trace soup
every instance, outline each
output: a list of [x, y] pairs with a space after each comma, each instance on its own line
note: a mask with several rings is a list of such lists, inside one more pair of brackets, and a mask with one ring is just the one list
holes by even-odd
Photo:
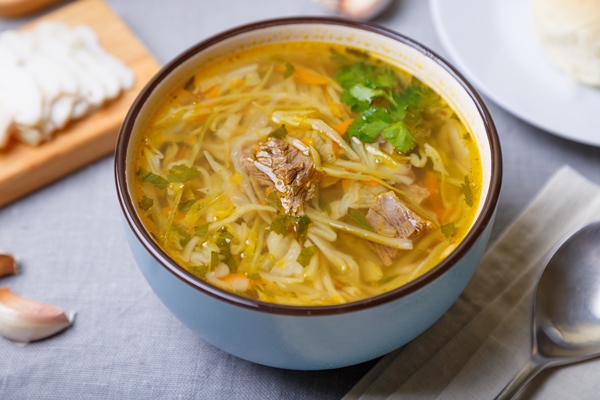
[[290, 305], [327, 305], [351, 302], [382, 294], [416, 279], [449, 255], [465, 236], [474, 219], [481, 192], [481, 163], [474, 137], [446, 101], [419, 79], [378, 57], [349, 47], [321, 43], [289, 42], [247, 49], [202, 67], [160, 105], [144, 129], [134, 164], [133, 195], [142, 222], [164, 251], [190, 273], [218, 287], [260, 301]]

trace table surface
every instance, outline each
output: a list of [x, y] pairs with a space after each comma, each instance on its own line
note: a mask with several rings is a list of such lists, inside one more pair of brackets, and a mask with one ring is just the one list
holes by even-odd
[[[257, 398], [334, 399], [342, 397], [375, 362], [370, 362], [338, 370], [307, 372], [281, 370], [256, 365], [228, 355], [200, 340], [166, 311], [144, 281], [135, 264], [125, 241], [112, 173], [113, 158], [106, 157], [0, 210], [0, 248], [16, 253], [23, 271], [20, 275], [4, 278], [0, 284], [23, 296], [52, 303], [77, 314], [74, 326], [52, 339], [21, 347], [0, 339], [0, 398], [98, 398], [221, 398], [234, 399]], [[330, 15], [310, 0], [220, 0], [216, 1], [198, 0], [107, 0], [110, 4], [162, 64], [193, 44], [225, 29], [260, 19], [299, 15]], [[588, 179], [600, 184], [600, 149], [571, 142], [551, 135], [516, 118], [486, 99], [499, 133], [504, 157], [504, 179], [492, 241], [512, 221], [555, 170], [568, 163]], [[374, 21], [420, 41], [443, 57], [447, 55], [434, 31], [427, 2], [422, 0], [397, 0], [385, 15]], [[19, 27], [29, 19], [0, 20], [0, 31]]]

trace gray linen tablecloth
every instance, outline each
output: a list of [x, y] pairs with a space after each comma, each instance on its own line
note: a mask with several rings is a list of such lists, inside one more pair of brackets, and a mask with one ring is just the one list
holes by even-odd
[[[17, 253], [22, 269], [21, 275], [2, 279], [0, 284], [25, 297], [47, 302], [76, 313], [75, 325], [65, 332], [49, 340], [20, 347], [6, 340], [0, 340], [0, 399], [123, 399], [182, 398], [231, 399], [334, 399], [342, 397], [371, 366], [373, 362], [338, 370], [311, 372], [286, 371], [255, 365], [228, 355], [203, 342], [177, 321], [156, 298], [139, 272], [126, 244], [114, 188], [111, 157], [107, 157], [0, 210], [0, 248]], [[260, 19], [297, 15], [327, 15], [326, 11], [308, 0], [172, 0], [107, 0], [113, 9], [120, 15], [162, 64], [191, 45], [226, 28]], [[573, 143], [550, 135], [521, 121], [488, 101], [500, 135], [504, 156], [504, 184], [492, 241], [533, 197], [547, 179], [563, 164], [568, 164], [590, 180], [600, 184], [600, 149]], [[427, 2], [420, 0], [399, 0], [378, 22], [416, 39], [442, 55], [446, 55], [433, 29]], [[18, 27], [27, 20], [0, 20], [0, 30]]]

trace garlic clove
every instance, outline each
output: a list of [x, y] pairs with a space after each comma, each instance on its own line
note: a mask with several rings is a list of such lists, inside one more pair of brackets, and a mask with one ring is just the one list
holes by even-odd
[[313, 0], [317, 3], [327, 8], [340, 14], [345, 17], [357, 20], [366, 21], [370, 20], [378, 16], [389, 7], [393, 0]]
[[12, 255], [0, 253], [0, 277], [17, 274], [18, 270], [17, 263], [15, 259]]
[[43, 339], [53, 335], [67, 328], [72, 324], [73, 316], [69, 317], [60, 309], [52, 305], [26, 299], [13, 294], [6, 286], [0, 289], [0, 335], [13, 341], [25, 343]]
[[339, 11], [344, 15], [350, 18], [366, 21], [375, 18], [391, 5], [391, 0], [339, 0]]

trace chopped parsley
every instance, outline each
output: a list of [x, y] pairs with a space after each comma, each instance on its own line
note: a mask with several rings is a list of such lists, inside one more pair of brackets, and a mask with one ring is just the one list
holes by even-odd
[[309, 224], [312, 222], [307, 216], [302, 216], [298, 217], [295, 217], [294, 226], [294, 230], [298, 238], [300, 244], [303, 244], [306, 240], [308, 233]]
[[234, 259], [230, 249], [231, 241], [234, 236], [228, 231], [226, 227], [222, 227], [217, 233], [216, 239], [215, 243], [219, 249], [219, 254], [224, 257], [223, 262], [229, 266], [230, 270], [233, 270], [236, 265], [235, 259]]
[[144, 182], [149, 183], [161, 190], [163, 190], [168, 186], [169, 182], [164, 178], [159, 175], [150, 172], [145, 169], [140, 167], [137, 173], [138, 177]]
[[279, 195], [275, 192], [271, 192], [267, 197], [267, 205], [268, 205], [276, 209], [279, 214], [283, 211], [283, 207]]
[[212, 271], [213, 270], [217, 268], [219, 264], [219, 255], [217, 252], [213, 251], [211, 251], [210, 267]]
[[451, 239], [456, 233], [456, 228], [454, 223], [450, 221], [450, 223], [442, 225], [441, 226], [441, 232], [443, 233], [447, 240]]
[[366, 51], [361, 50], [349, 47], [345, 49], [346, 53], [354, 56], [355, 57], [362, 59], [368, 59], [370, 56], [368, 52]]
[[247, 277], [252, 280], [261, 280], [262, 278], [260, 274], [256, 272], [255, 272], [248, 274], [248, 276]]
[[270, 230], [278, 234], [285, 235], [292, 232], [295, 234], [300, 244], [304, 243], [307, 237], [309, 224], [312, 222], [307, 216], [294, 216], [286, 214], [279, 214], [274, 219], [270, 226]]
[[204, 278], [206, 274], [208, 271], [208, 266], [204, 265], [197, 265], [188, 267], [188, 271], [192, 274], [200, 278]]
[[365, 214], [358, 210], [350, 207], [348, 209], [348, 214], [353, 221], [357, 227], [367, 230], [372, 231], [373, 229], [367, 220]]
[[188, 91], [189, 92], [194, 92], [195, 88], [196, 90], [195, 82], [195, 78], [193, 75], [186, 83], [184, 86], [184, 90]]
[[270, 230], [278, 234], [283, 234], [283, 235], [287, 234], [290, 229], [293, 223], [293, 217], [289, 215], [285, 214], [280, 214], [275, 217], [270, 226]]
[[285, 126], [286, 125], [283, 125], [277, 129], [269, 134], [269, 137], [273, 137], [277, 139], [283, 139], [287, 136], [288, 132]]
[[392, 276], [385, 277], [381, 279], [378, 281], [376, 282], [381, 286], [382, 286], [394, 280], [399, 275], [390, 275]]
[[191, 239], [191, 235], [188, 233], [183, 229], [177, 225], [173, 224], [172, 227], [173, 232], [178, 236], [179, 242], [182, 246], [185, 246]]
[[312, 258], [318, 251], [318, 247], [316, 246], [310, 246], [302, 249], [296, 261], [301, 265], [305, 267], [309, 264]]
[[347, 134], [352, 137], [356, 137], [363, 142], [370, 143], [374, 141], [381, 133], [385, 129], [393, 123], [393, 121], [386, 108], [379, 106], [375, 106], [364, 110], [359, 117], [355, 119], [353, 123], [348, 127]]
[[471, 185], [469, 181], [468, 176], [465, 176], [463, 185], [462, 183], [461, 185], [465, 198], [465, 203], [470, 207], [472, 207], [474, 203], [473, 200], [473, 196], [471, 188]]
[[405, 153], [416, 147], [416, 141], [409, 131], [406, 125], [403, 121], [399, 121], [385, 128], [383, 131], [384, 138], [398, 150], [402, 153]]
[[328, 216], [331, 216], [332, 212], [331, 204], [321, 197], [319, 200], [319, 206], [321, 210], [326, 212]]
[[348, 63], [348, 59], [346, 56], [332, 48], [330, 50], [331, 53], [330, 58], [336, 65], [341, 66], [342, 66]]
[[286, 68], [283, 74], [284, 79], [286, 79], [290, 77], [295, 72], [295, 68], [293, 64], [289, 63], [286, 63]]
[[180, 202], [178, 206], [178, 210], [182, 213], [187, 213], [195, 203], [197, 201], [194, 199], [189, 200], [184, 202]]
[[334, 78], [338, 81], [344, 90], [342, 94], [342, 101], [354, 98], [357, 102], [353, 108], [353, 112], [362, 111], [367, 108], [370, 102], [377, 97], [383, 97], [394, 103], [396, 102], [392, 97], [392, 91], [398, 87], [399, 83], [397, 75], [390, 67], [384, 66], [376, 66], [370, 63], [363, 61], [339, 68], [334, 74]]
[[155, 202], [151, 199], [147, 197], [145, 197], [138, 203], [139, 206], [143, 211], [147, 211], [151, 208], [154, 203]]
[[186, 183], [198, 178], [202, 175], [201, 174], [197, 167], [193, 166], [191, 167], [181, 164], [173, 166], [168, 172], [167, 176], [168, 182]]
[[194, 235], [200, 237], [206, 237], [208, 233], [209, 224], [207, 223], [194, 227]]
[[352, 112], [360, 114], [349, 127], [347, 134], [368, 143], [375, 141], [380, 134], [400, 153], [407, 153], [416, 147], [417, 143], [413, 133], [422, 133], [423, 129], [418, 129], [418, 125], [422, 120], [421, 111], [432, 99], [436, 98], [431, 90], [413, 82], [407, 88], [402, 88], [396, 73], [392, 68], [382, 65], [376, 65], [363, 60], [349, 65], [342, 66], [335, 72], [334, 77], [344, 90], [341, 95], [340, 100], [351, 108]]

